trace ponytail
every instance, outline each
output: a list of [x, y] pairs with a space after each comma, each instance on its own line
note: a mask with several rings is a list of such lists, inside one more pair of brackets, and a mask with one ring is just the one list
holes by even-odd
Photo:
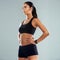
[[34, 18], [37, 18], [37, 15], [35, 6], [33, 6], [32, 14]]

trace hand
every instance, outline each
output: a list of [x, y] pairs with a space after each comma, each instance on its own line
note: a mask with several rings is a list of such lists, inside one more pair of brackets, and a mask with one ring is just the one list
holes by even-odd
[[33, 44], [37, 44], [33, 41], [31, 43]]

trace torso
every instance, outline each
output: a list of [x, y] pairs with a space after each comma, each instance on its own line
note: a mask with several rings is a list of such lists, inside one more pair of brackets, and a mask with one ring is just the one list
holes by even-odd
[[[34, 39], [33, 35], [28, 33], [22, 33], [21, 35], [20, 33], [20, 38], [19, 39], [21, 43], [21, 45], [24, 45], [22, 46], [26, 45], [30, 44], [32, 44], [30, 43], [35, 44], [33, 43]], [[36, 28], [34, 20], [31, 22], [32, 24], [32, 26]], [[22, 23], [25, 24], [29, 23], [30, 22], [24, 22], [26, 23]], [[20, 44], [20, 43], [19, 42], [19, 44]]]

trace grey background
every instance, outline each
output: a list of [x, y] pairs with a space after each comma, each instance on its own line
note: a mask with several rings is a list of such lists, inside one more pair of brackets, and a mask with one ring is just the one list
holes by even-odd
[[[25, 16], [22, 10], [22, 6], [25, 1], [29, 1], [27, 0], [0, 0], [0, 60], [17, 60], [18, 57], [17, 56], [19, 43], [18, 42], [17, 36], [19, 25], [23, 20], [24, 18], [25, 20]], [[59, 39], [60, 31], [59, 33], [60, 29], [59, 24], [60, 26], [59, 22], [60, 24], [60, 0], [32, 0], [32, 1], [34, 4], [37, 10], [37, 12], [38, 16], [41, 21], [46, 27], [48, 30], [50, 34], [50, 35], [37, 45], [38, 50], [39, 54], [39, 60], [60, 60], [60, 37]], [[41, 36], [42, 32], [38, 27], [34, 35], [35, 39], [39, 38]]]

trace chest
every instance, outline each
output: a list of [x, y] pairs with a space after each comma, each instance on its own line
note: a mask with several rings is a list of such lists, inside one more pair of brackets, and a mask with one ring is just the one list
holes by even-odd
[[19, 29], [24, 30], [30, 29], [32, 27], [31, 24], [23, 24], [25, 25], [21, 25]]

